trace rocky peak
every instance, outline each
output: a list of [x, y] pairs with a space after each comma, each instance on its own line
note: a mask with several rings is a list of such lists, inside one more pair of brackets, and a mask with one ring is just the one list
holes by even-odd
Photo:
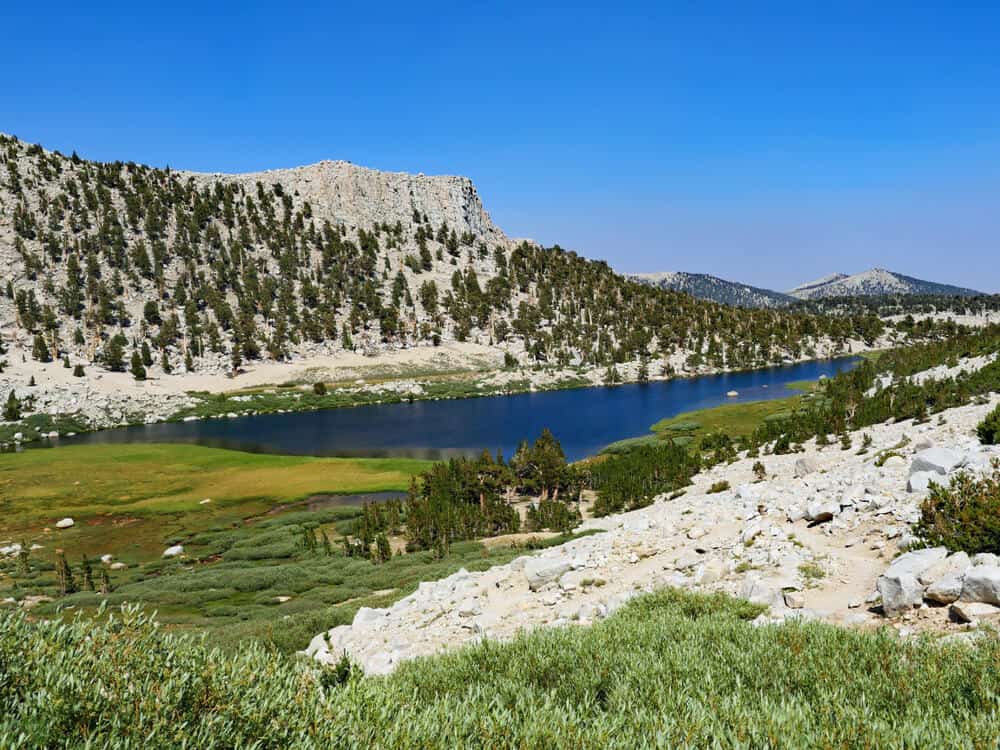
[[448, 175], [431, 175], [381, 171], [360, 166], [347, 161], [324, 160], [314, 164], [292, 168], [231, 175], [191, 173], [196, 180], [212, 183], [220, 181], [241, 183], [246, 189], [255, 188], [257, 181], [267, 185], [280, 184], [282, 188], [309, 202], [318, 218], [353, 227], [367, 227], [382, 223], [410, 225], [415, 211], [428, 218], [432, 226], [437, 227], [444, 221], [459, 234], [468, 233], [491, 242], [504, 242], [507, 238], [487, 214], [474, 183], [468, 177]]

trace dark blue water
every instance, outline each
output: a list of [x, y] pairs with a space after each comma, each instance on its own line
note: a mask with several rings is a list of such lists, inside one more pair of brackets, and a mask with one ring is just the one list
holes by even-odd
[[[322, 456], [403, 456], [435, 459], [455, 455], [476, 455], [485, 448], [494, 453], [500, 448], [508, 458], [522, 439], [534, 439], [546, 426], [558, 437], [569, 460], [576, 460], [594, 454], [609, 443], [625, 438], [647, 434], [651, 425], [662, 418], [723, 403], [783, 398], [791, 394], [784, 386], [793, 381], [820, 378], [854, 366], [855, 358], [841, 358], [759, 370], [651, 383], [456, 400], [374, 405], [312, 412], [264, 415], [139, 426], [98, 432], [58, 440], [60, 445], [135, 442], [188, 442], [247, 451]], [[730, 389], [740, 392], [736, 399], [725, 395]]]

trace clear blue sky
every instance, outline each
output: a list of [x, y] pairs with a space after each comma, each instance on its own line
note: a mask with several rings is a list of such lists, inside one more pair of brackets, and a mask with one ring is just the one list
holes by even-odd
[[571, 248], [627, 271], [676, 269], [707, 272], [779, 289], [836, 270], [851, 272], [878, 265], [914, 275], [1000, 292], [1000, 7], [996, 3], [722, 2], [607, 3], [606, 7], [525, 3], [257, 3], [16, 2], [3, 10], [3, 91], [0, 95], [0, 130], [87, 158], [131, 160], [203, 171], [247, 171], [339, 158], [383, 169], [466, 174], [474, 179], [494, 218], [509, 234]]

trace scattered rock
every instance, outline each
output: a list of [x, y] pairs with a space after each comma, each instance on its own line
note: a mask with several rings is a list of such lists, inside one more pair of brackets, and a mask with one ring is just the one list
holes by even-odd
[[548, 558], [534, 557], [525, 562], [524, 571], [529, 587], [533, 591], [537, 591], [557, 579], [571, 568], [571, 561], [564, 557]]
[[919, 583], [914, 575], [905, 572], [892, 574], [887, 573], [878, 579], [877, 585], [882, 601], [883, 610], [887, 617], [895, 617], [921, 604], [923, 600], [923, 588]]
[[919, 573], [917, 577], [923, 585], [928, 586], [945, 577], [963, 574], [971, 565], [971, 561], [967, 553], [960, 551], [932, 565]]
[[894, 559], [885, 573], [886, 576], [893, 576], [907, 574], [916, 578], [934, 565], [947, 557], [947, 549], [943, 547], [934, 547], [908, 552]]
[[887, 458], [882, 464], [882, 468], [887, 469], [895, 469], [904, 468], [906, 465], [906, 461], [902, 456], [894, 455]]
[[940, 475], [935, 472], [927, 471], [919, 471], [910, 474], [907, 483], [907, 491], [913, 493], [924, 493], [928, 491], [931, 481], [940, 480]]
[[162, 557], [169, 558], [176, 557], [184, 553], [184, 549], [183, 545], [175, 545], [170, 547], [169, 547], [162, 553]]
[[805, 598], [803, 593], [799, 591], [786, 591], [784, 594], [784, 602], [786, 606], [792, 609], [802, 609], [805, 605]]
[[924, 449], [915, 455], [911, 464], [910, 473], [925, 472], [931, 472], [941, 475], [946, 475], [964, 463], [965, 455], [957, 451], [940, 447]]
[[816, 501], [808, 505], [806, 509], [805, 516], [806, 520], [818, 523], [832, 520], [836, 515], [840, 513], [841, 508], [839, 502], [825, 501]]
[[820, 464], [815, 458], [807, 457], [801, 457], [796, 460], [794, 468], [794, 473], [795, 477], [800, 478], [816, 472], [820, 470]]
[[960, 622], [974, 623], [983, 618], [991, 618], [1000, 616], [1000, 607], [991, 604], [980, 602], [955, 602], [950, 606], [949, 610], [953, 617]]
[[970, 567], [966, 573], [960, 598], [964, 602], [983, 602], [1000, 606], [1000, 567], [994, 566], [981, 565]]
[[73, 518], [67, 517], [62, 519], [55, 524], [55, 527], [59, 529], [66, 529], [74, 526], [75, 522]]

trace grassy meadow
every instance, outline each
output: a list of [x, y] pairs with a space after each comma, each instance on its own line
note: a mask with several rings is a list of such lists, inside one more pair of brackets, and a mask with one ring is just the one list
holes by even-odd
[[[128, 444], [122, 445], [73, 446], [0, 454], [0, 539], [50, 540], [71, 555], [112, 553], [128, 562], [159, 555], [166, 546], [207, 528], [235, 524], [289, 502], [324, 493], [344, 494], [407, 489], [411, 478], [428, 467], [428, 462], [409, 459], [346, 459], [257, 454], [180, 444]], [[67, 515], [77, 522], [72, 529], [54, 531], [54, 523]]]
[[[426, 552], [398, 555], [381, 565], [345, 555], [339, 541], [352, 530], [361, 509], [349, 506], [308, 509], [294, 502], [313, 495], [362, 493], [405, 489], [431, 462], [407, 459], [344, 459], [255, 454], [180, 444], [69, 446], [0, 455], [0, 542], [41, 546], [29, 553], [25, 569], [13, 555], [0, 559], [0, 598], [48, 597], [31, 610], [33, 615], [66, 617], [77, 611], [94, 613], [102, 603], [113, 609], [128, 602], [140, 604], [171, 629], [211, 631], [213, 644], [234, 648], [251, 639], [287, 652], [303, 648], [316, 632], [350, 621], [359, 606], [383, 606], [411, 592], [421, 580], [441, 579], [463, 567], [473, 571], [501, 564], [524, 552], [524, 548], [475, 542], [456, 543], [444, 560]], [[56, 550], [64, 551], [79, 591], [61, 596], [56, 566]], [[331, 544], [306, 547], [305, 533], [325, 535]], [[163, 550], [174, 544], [184, 545], [183, 557], [162, 558]], [[90, 559], [95, 590], [90, 590], [83, 572], [83, 556]], [[127, 566], [116, 571], [98, 561], [104, 553]], [[73, 528], [57, 530], [54, 523], [67, 515], [75, 520]], [[112, 592], [100, 594], [101, 573], [107, 574]], [[535, 547], [566, 541], [558, 537], [530, 542]]]

